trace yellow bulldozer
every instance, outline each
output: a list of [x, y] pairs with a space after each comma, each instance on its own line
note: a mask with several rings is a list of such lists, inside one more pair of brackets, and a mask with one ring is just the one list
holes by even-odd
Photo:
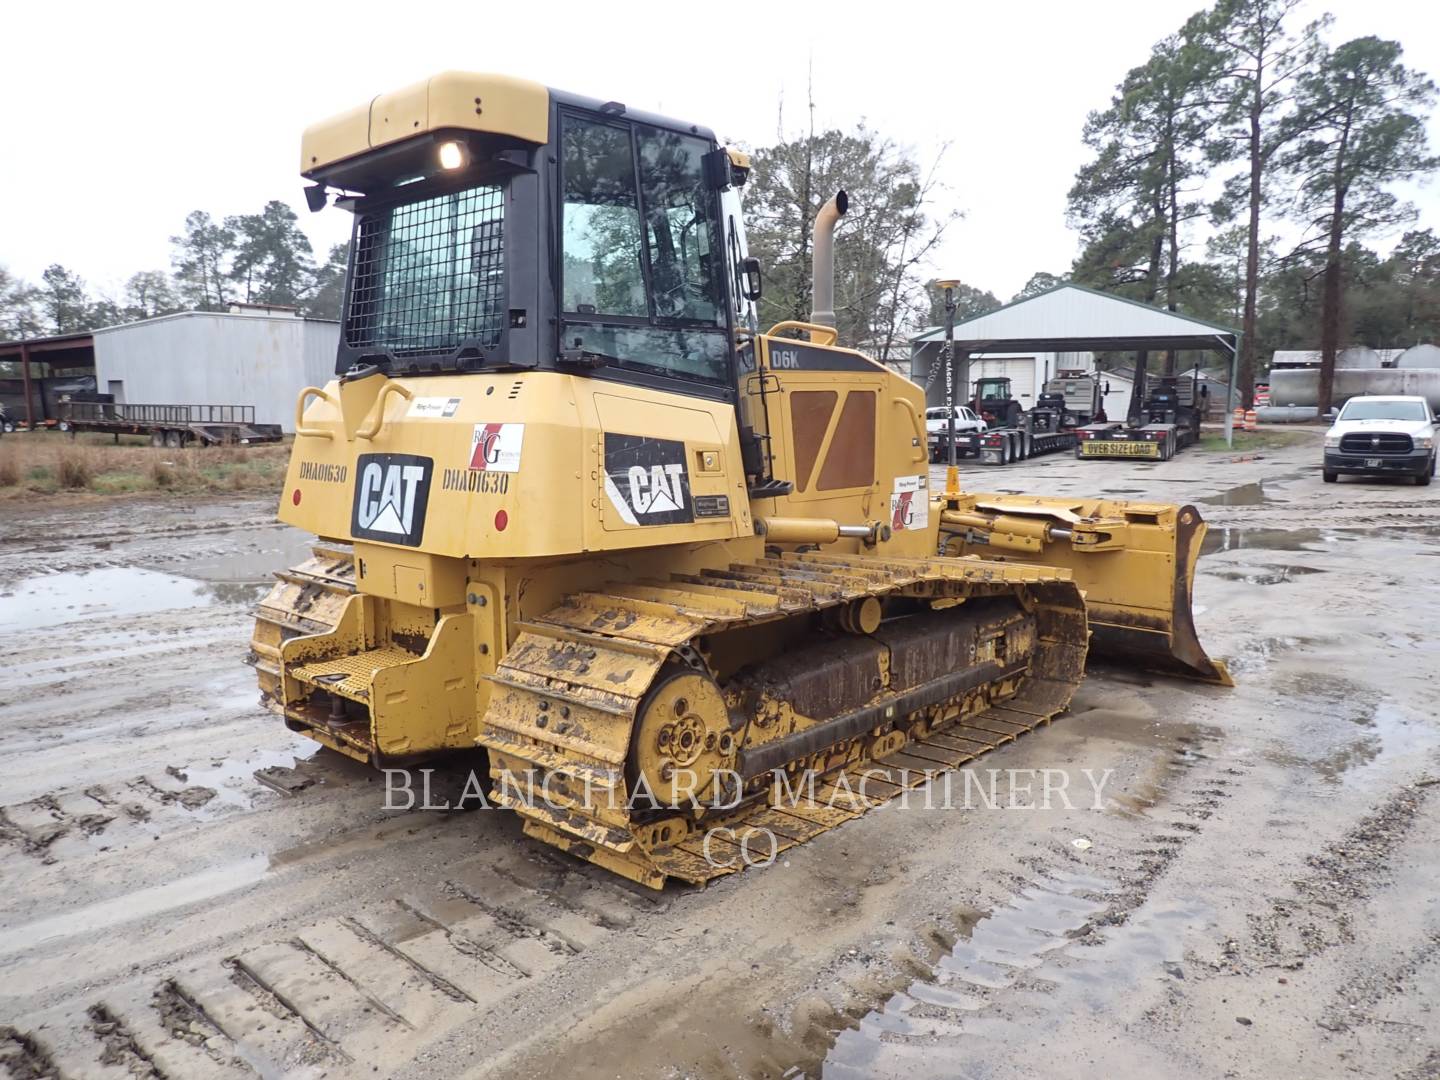
[[702, 127], [500, 76], [450, 72], [373, 100], [304, 132], [301, 170], [312, 210], [333, 202], [355, 218], [335, 381], [300, 393], [280, 519], [318, 535], [311, 559], [285, 572], [258, 608], [251, 653], [264, 699], [291, 729], [378, 768], [484, 748], [495, 803], [521, 814], [526, 834], [656, 889], [670, 877], [697, 884], [744, 866], [756, 836], [770, 856], [1047, 722], [1068, 705], [1091, 648], [1146, 666], [1227, 684], [1225, 667], [1205, 656], [1191, 622], [1191, 582], [1205, 526], [1193, 508], [1159, 504], [978, 494], [930, 479], [922, 389], [835, 339], [831, 247], [846, 196], [833, 197], [816, 220], [813, 318], [759, 330], [760, 265], [747, 254], [740, 196], [751, 162]]

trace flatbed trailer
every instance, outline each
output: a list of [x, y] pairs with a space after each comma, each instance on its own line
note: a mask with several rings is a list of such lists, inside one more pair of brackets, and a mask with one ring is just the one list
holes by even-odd
[[56, 426], [60, 431], [148, 435], [152, 446], [178, 448], [189, 445], [229, 445], [280, 442], [283, 436], [280, 425], [256, 423], [254, 406], [223, 405], [130, 404], [101, 401], [69, 401], [62, 404], [61, 416]]
[[1176, 453], [1198, 440], [1198, 431], [1191, 426], [1166, 423], [1151, 423], [1132, 428], [1121, 422], [1108, 422], [1087, 425], [1076, 430], [1075, 454], [1077, 458], [1100, 459], [1128, 459], [1169, 460]]
[[1071, 449], [1076, 445], [1076, 434], [1073, 430], [1051, 431], [1031, 431], [1024, 428], [1002, 428], [979, 432], [956, 433], [957, 452], [960, 456], [973, 455], [984, 465], [1003, 465], [1015, 461]]

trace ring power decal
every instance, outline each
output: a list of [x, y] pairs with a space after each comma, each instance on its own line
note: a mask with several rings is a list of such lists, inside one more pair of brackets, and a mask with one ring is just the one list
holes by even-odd
[[698, 495], [694, 497], [695, 517], [729, 517], [730, 509], [728, 495]]
[[923, 529], [928, 527], [928, 503], [927, 478], [921, 475], [896, 477], [890, 503], [891, 529], [897, 531]]
[[458, 410], [462, 399], [458, 397], [415, 397], [411, 402], [407, 411], [407, 417], [432, 418], [446, 418], [453, 417]]
[[358, 458], [352, 511], [351, 532], [353, 537], [414, 547], [420, 545], [423, 535], [433, 464], [432, 458], [403, 454], [366, 454]]
[[695, 517], [684, 443], [679, 441], [606, 433], [604, 439], [605, 491], [609, 500], [625, 523], [632, 525], [657, 525], [694, 522]]
[[469, 470], [512, 473], [519, 472], [525, 425], [520, 423], [486, 423], [474, 425]]

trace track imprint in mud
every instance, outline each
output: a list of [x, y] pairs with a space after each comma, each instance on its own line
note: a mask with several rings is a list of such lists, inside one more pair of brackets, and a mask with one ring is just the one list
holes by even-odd
[[[865, 1077], [875, 1074], [950, 1077], [947, 1054], [934, 1054], [935, 1046], [965, 1047], [976, 1032], [1000, 1035], [999, 1029], [1021, 1024], [1013, 1015], [1018, 1002], [1031, 1009], [1056, 1010], [1097, 980], [1135, 980], [1176, 970], [1182, 958], [1179, 930], [1208, 921], [1208, 908], [1200, 899], [1188, 904], [1154, 903], [1149, 898], [1152, 887], [1231, 794], [1244, 772], [1211, 755], [1219, 733], [1203, 728], [1176, 734], [1162, 778], [1113, 806], [1083, 845], [1055, 842], [1049, 855], [1026, 860], [1027, 874], [1016, 876], [1012, 896], [986, 913], [964, 908], [928, 935], [933, 949], [928, 959], [913, 960], [918, 975], [876, 1007], [845, 1001], [831, 1014], [837, 1023], [823, 1035], [824, 1057], [797, 1062], [786, 1076]], [[1147, 826], [1138, 844], [1110, 838], [1118, 819], [1138, 820]], [[798, 1027], [791, 1035], [809, 1046], [816, 1036]]]

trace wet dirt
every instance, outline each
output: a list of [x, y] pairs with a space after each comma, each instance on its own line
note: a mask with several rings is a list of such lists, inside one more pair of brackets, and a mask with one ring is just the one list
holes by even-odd
[[[1238, 675], [1233, 691], [1096, 666], [1063, 719], [977, 762], [988, 800], [886, 807], [710, 889], [648, 893], [528, 841], [505, 813], [386, 809], [386, 778], [289, 732], [259, 705], [245, 654], [251, 603], [267, 572], [299, 560], [309, 539], [270, 523], [270, 501], [133, 502], [55, 510], [7, 506], [0, 555], [0, 605], [28, 597], [0, 628], [0, 753], [0, 1024], [0, 1060], [14, 1074], [102, 1075], [106, 1066], [167, 1076], [848, 1077], [1130, 1077], [1421, 1076], [1438, 1060], [1431, 1010], [1440, 990], [1437, 758], [1437, 494], [1430, 489], [1320, 484], [1316, 444], [1284, 448], [1247, 462], [1192, 450], [1156, 467], [1043, 458], [998, 470], [963, 468], [967, 486], [1061, 495], [1112, 494], [1199, 502], [1212, 526], [1195, 585], [1198, 634]], [[1047, 771], [1087, 791], [1084, 770], [1106, 778], [1099, 802], [1038, 803]], [[85, 576], [114, 569], [122, 602]], [[1250, 485], [1264, 500], [1200, 502]]]

